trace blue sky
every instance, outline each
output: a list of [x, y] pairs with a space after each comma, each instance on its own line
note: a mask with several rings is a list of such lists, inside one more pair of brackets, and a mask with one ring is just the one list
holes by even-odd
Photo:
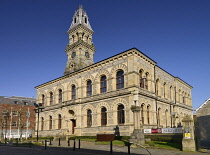
[[95, 62], [102, 60], [129, 49], [135, 47], [157, 62], [160, 67], [173, 75], [182, 79], [193, 87], [193, 105], [194, 110], [210, 97], [210, 18], [210, 0], [103, 0], [6, 0], [0, 0], [0, 50], [1, 54], [0, 65], [1, 69], [0, 80], [0, 96], [14, 96], [36, 97], [36, 92], [34, 87], [63, 75], [67, 58], [64, 50], [68, 41], [67, 31], [71, 23], [73, 15], [79, 4], [82, 4], [88, 15], [93, 31], [94, 29], [93, 41], [96, 48], [95, 58]]

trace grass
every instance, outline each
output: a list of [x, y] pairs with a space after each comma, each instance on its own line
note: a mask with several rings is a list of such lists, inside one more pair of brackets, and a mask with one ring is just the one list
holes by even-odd
[[182, 147], [180, 144], [167, 142], [166, 142], [153, 141], [149, 142], [147, 144], [152, 147], [162, 148], [173, 149], [181, 149]]

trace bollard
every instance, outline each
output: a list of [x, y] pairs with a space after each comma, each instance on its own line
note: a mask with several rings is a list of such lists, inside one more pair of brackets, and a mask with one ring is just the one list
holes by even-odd
[[32, 146], [32, 142], [30, 140], [29, 145], [30, 149]]
[[70, 140], [68, 138], [68, 146], [70, 146]]
[[18, 146], [18, 138], [16, 141], [16, 146]]
[[61, 146], [60, 141], [60, 137], [59, 139], [58, 146]]
[[47, 140], [45, 140], [45, 151], [47, 148]]
[[75, 151], [75, 148], [76, 140], [74, 139], [73, 151]]
[[50, 142], [49, 145], [52, 145], [52, 138], [50, 138]]
[[80, 138], [79, 140], [79, 150], [80, 148]]
[[130, 154], [130, 142], [128, 142], [128, 154]]
[[110, 153], [111, 155], [113, 151], [112, 146], [112, 141], [110, 141]]

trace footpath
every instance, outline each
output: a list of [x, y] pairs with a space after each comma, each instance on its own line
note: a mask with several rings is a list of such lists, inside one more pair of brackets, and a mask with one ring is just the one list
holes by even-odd
[[[23, 147], [18, 146], [18, 147], [13, 146], [9, 145], [4, 146], [0, 146], [0, 155], [52, 155], [93, 155], [110, 154], [110, 145], [99, 145], [94, 142], [91, 142], [81, 141], [80, 145], [80, 149], [79, 150], [78, 140], [76, 140], [75, 151], [74, 148], [74, 141], [72, 140], [70, 141], [70, 145], [69, 147], [67, 141], [60, 141], [60, 146], [58, 146], [59, 142], [57, 141], [52, 141], [52, 145], [47, 145], [47, 147], [41, 146]], [[205, 152], [185, 152], [177, 150], [153, 149], [148, 148], [148, 151], [142, 148], [132, 148], [131, 146], [130, 151], [130, 155], [182, 155], [210, 155], [210, 150], [206, 150]], [[126, 146], [113, 146], [112, 150], [113, 150], [112, 154], [115, 155], [123, 155], [128, 154], [128, 147]]]

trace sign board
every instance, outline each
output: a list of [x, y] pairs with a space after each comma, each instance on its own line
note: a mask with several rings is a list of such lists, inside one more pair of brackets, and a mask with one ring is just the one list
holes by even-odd
[[182, 128], [162, 128], [162, 133], [182, 133]]
[[151, 132], [154, 133], [162, 133], [162, 129], [151, 129]]
[[144, 133], [151, 133], [151, 129], [144, 129]]
[[153, 133], [161, 133], [165, 134], [172, 133], [182, 133], [182, 128], [164, 128], [160, 129], [144, 129], [144, 133], [146, 134]]
[[190, 139], [191, 135], [190, 133], [185, 133], [184, 136], [185, 139]]
[[115, 134], [97, 134], [97, 141], [114, 141]]

